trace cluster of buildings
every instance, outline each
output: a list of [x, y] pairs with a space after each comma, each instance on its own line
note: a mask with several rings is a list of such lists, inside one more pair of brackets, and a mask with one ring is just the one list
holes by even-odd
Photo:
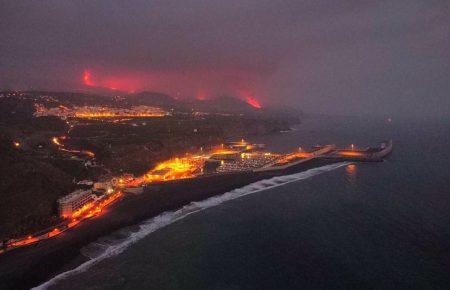
[[378, 160], [380, 155], [392, 149], [392, 142], [383, 144], [381, 149], [368, 149], [364, 151], [341, 149], [336, 149], [334, 145], [319, 146], [308, 152], [301, 150], [287, 154], [276, 154], [262, 150], [265, 146], [261, 144], [250, 144], [243, 141], [224, 145], [206, 154], [171, 159], [161, 163], [142, 177], [136, 179], [133, 175], [127, 174], [102, 182], [83, 181], [78, 184], [87, 188], [78, 190], [58, 200], [59, 212], [61, 217], [73, 217], [77, 212], [86, 208], [91, 204], [104, 199], [118, 191], [126, 191], [140, 190], [144, 184], [196, 177], [205, 174], [215, 174], [235, 172], [252, 171], [281, 170], [318, 157], [329, 158], [353, 158], [361, 156]]
[[60, 217], [65, 218], [76, 217], [84, 211], [92, 207], [97, 203], [115, 194], [119, 188], [119, 190], [123, 188], [134, 180], [134, 176], [130, 174], [126, 174], [120, 177], [116, 177], [105, 181], [95, 182], [88, 180], [83, 180], [77, 183], [80, 189], [58, 199], [58, 210]]
[[280, 157], [280, 155], [263, 151], [264, 147], [264, 144], [251, 144], [242, 140], [239, 142], [231, 142], [223, 145], [221, 149], [216, 151], [205, 161], [204, 168], [204, 172], [209, 173], [220, 173], [246, 171], [256, 169], [272, 163]]
[[169, 113], [158, 107], [148, 106], [143, 105], [137, 106], [133, 106], [130, 108], [116, 108], [104, 106], [75, 106], [71, 108], [61, 105], [54, 107], [48, 108], [42, 104], [36, 103], [34, 117], [47, 116], [56, 116], [62, 119], [73, 118], [109, 118], [124, 117], [128, 118], [151, 117], [160, 117], [168, 115]]
[[91, 204], [99, 200], [120, 190], [125, 192], [140, 189], [143, 184], [157, 182], [161, 182], [179, 179], [191, 178], [205, 174], [215, 174], [235, 172], [251, 171], [292, 162], [298, 159], [304, 159], [310, 157], [310, 155], [302, 152], [287, 154], [277, 154], [269, 152], [263, 150], [264, 144], [249, 144], [243, 140], [240, 142], [236, 142], [225, 144], [209, 153], [172, 159], [162, 162], [142, 177], [136, 179], [133, 175], [127, 174], [101, 182], [83, 181], [79, 182], [80, 187], [85, 187], [59, 199], [58, 204], [59, 212], [61, 217], [73, 217], [78, 211], [86, 209]]
[[280, 157], [276, 154], [274, 154], [267, 152], [253, 152], [251, 153], [241, 153], [237, 159], [231, 160], [223, 160], [216, 170], [219, 173], [227, 172], [246, 171], [256, 169], [272, 163]]
[[58, 200], [58, 210], [60, 217], [67, 218], [74, 216], [75, 213], [90, 203], [94, 201], [94, 195], [91, 190], [85, 190], [79, 189], [59, 199]]

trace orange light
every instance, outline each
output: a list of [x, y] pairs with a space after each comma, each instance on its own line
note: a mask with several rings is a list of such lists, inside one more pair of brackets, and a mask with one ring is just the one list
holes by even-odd
[[55, 236], [61, 233], [61, 231], [59, 229], [55, 228], [54, 230], [48, 233], [48, 236], [51, 237]]
[[14, 143], [13, 141], [13, 145], [17, 148], [21, 146], [20, 142], [15, 141]]
[[95, 153], [91, 152], [93, 151], [84, 150], [80, 153], [83, 153], [89, 156], [90, 157], [95, 157]]
[[206, 95], [204, 91], [199, 91], [196, 95], [196, 99], [199, 100], [201, 100], [202, 101], [207, 99]]
[[125, 112], [107, 111], [90, 112], [82, 111], [77, 111], [73, 114], [78, 118], [83, 118], [87, 119], [92, 118], [106, 118], [127, 117], [143, 117], [147, 118], [152, 117], [161, 117], [166, 116], [166, 113], [162, 111], [158, 112], [136, 112], [123, 113]]
[[233, 154], [238, 153], [238, 151], [227, 149], [217, 149], [212, 151], [213, 154], [219, 154], [223, 155], [228, 154]]
[[365, 155], [361, 152], [355, 151], [340, 151], [339, 154], [343, 156], [354, 157], [361, 157]]
[[52, 138], [52, 143], [56, 144], [58, 146], [63, 146], [63, 145], [59, 140], [59, 138], [55, 137]]
[[258, 101], [255, 98], [249, 97], [246, 98], [247, 103], [255, 108], [259, 109], [263, 108], [262, 107]]
[[346, 172], [350, 174], [350, 175], [354, 175], [356, 172], [356, 165], [354, 164], [349, 164], [346, 168]]
[[298, 152], [286, 155], [283, 159], [278, 162], [279, 163], [286, 163], [298, 158], [307, 158], [312, 157], [312, 154], [307, 152], [299, 151], [301, 152]]

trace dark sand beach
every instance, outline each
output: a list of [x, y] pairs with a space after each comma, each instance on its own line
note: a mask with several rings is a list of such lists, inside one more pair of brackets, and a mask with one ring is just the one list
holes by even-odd
[[257, 173], [247, 172], [213, 175], [164, 183], [150, 187], [143, 193], [138, 195], [125, 195], [122, 200], [105, 209], [100, 215], [84, 222], [54, 238], [23, 248], [10, 251], [0, 256], [0, 289], [28, 289], [48, 280], [58, 274], [76, 267], [87, 259], [80, 254], [80, 249], [89, 244], [120, 229], [135, 225], [142, 221], [158, 215], [163, 212], [177, 209], [194, 201], [200, 201], [212, 196], [218, 195], [260, 180], [282, 175], [299, 172], [335, 162], [331, 160], [313, 160], [309, 161], [281, 171], [261, 172]]

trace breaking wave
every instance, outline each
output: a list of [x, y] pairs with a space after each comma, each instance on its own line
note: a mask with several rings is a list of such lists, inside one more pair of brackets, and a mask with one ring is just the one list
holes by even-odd
[[324, 166], [289, 175], [275, 177], [259, 181], [225, 193], [220, 195], [211, 197], [202, 201], [193, 202], [175, 211], [168, 211], [147, 220], [134, 227], [125, 228], [86, 246], [81, 251], [82, 255], [90, 259], [75, 268], [57, 275], [48, 281], [34, 288], [38, 290], [45, 289], [66, 278], [85, 271], [94, 265], [105, 259], [119, 254], [125, 250], [131, 245], [157, 230], [162, 228], [195, 213], [215, 206], [227, 201], [239, 198], [250, 194], [280, 186], [293, 182], [306, 179], [313, 176], [347, 165], [349, 163], [344, 162]]

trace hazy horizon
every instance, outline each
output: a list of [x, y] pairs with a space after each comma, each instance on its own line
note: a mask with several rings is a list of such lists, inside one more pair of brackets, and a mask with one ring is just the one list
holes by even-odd
[[79, 1], [49, 1], [29, 2], [0, 0], [3, 13], [0, 23], [2, 42], [0, 46], [0, 88], [28, 90], [88, 91], [96, 87], [112, 88], [129, 92], [145, 90], [167, 93], [175, 97], [206, 99], [222, 95], [237, 96], [243, 99], [256, 98], [263, 106], [280, 105], [295, 107], [309, 113], [340, 115], [411, 117], [445, 117], [450, 115], [449, 35], [450, 29], [450, 3], [443, 1], [383, 1], [378, 3], [354, 1], [285, 1], [278, 3], [271, 1], [137, 1], [130, 2], [112, 1], [83, 2]]

